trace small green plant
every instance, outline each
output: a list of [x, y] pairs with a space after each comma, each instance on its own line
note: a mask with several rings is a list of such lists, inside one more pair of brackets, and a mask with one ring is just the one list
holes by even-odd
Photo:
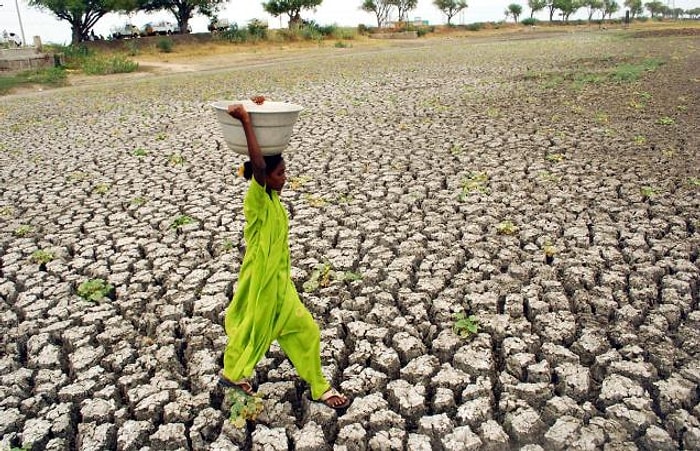
[[325, 262], [318, 265], [312, 272], [309, 278], [303, 285], [304, 292], [310, 293], [320, 288], [328, 287], [334, 281], [346, 281], [350, 282], [360, 280], [362, 279], [362, 275], [351, 271], [340, 272], [334, 270], [330, 262]]
[[548, 241], [544, 244], [543, 249], [543, 250], [545, 257], [545, 261], [548, 265], [552, 263], [557, 252], [556, 248], [551, 244], [552, 243]]
[[464, 201], [469, 194], [473, 192], [488, 193], [488, 188], [485, 186], [488, 181], [488, 175], [484, 172], [470, 172], [467, 177], [462, 183], [462, 191], [460, 195], [460, 201]]
[[657, 188], [649, 186], [644, 186], [640, 188], [640, 192], [643, 198], [646, 199], [650, 199], [654, 197], [659, 194], [660, 190]]
[[559, 153], [551, 153], [553, 154], [549, 154], [545, 157], [547, 161], [548, 161], [556, 163], [560, 162], [564, 160], [564, 155]]
[[324, 207], [327, 203], [327, 202], [323, 197], [314, 195], [307, 193], [304, 196], [304, 198], [309, 205], [313, 207], [319, 208]]
[[289, 181], [289, 188], [293, 190], [298, 190], [301, 188], [310, 181], [312, 180], [310, 177], [306, 176], [299, 176], [297, 177], [292, 177]]
[[0, 217], [10, 217], [14, 215], [14, 210], [11, 206], [0, 207]]
[[67, 175], [67, 180], [71, 182], [79, 182], [87, 180], [90, 178], [90, 174], [86, 172], [80, 171], [74, 171]]
[[336, 41], [334, 45], [335, 48], [347, 48], [351, 46], [347, 43], [339, 40], [340, 41]]
[[688, 184], [694, 187], [700, 187], [700, 178], [696, 177], [692, 177], [688, 179]]
[[148, 151], [146, 149], [140, 148], [138, 148], [134, 150], [133, 155], [137, 157], [144, 157], [148, 155]]
[[496, 226], [497, 233], [503, 235], [513, 235], [518, 232], [518, 228], [511, 220], [507, 220], [500, 223]]
[[102, 279], [91, 279], [81, 283], [77, 290], [77, 295], [85, 300], [94, 302], [98, 302], [109, 296], [113, 293], [114, 287], [106, 281]]
[[131, 202], [132, 205], [139, 206], [144, 205], [147, 201], [147, 199], [146, 198], [142, 196], [139, 196], [132, 199]]
[[310, 278], [302, 285], [305, 292], [309, 293], [321, 288], [329, 286], [332, 280], [333, 272], [332, 266], [328, 261], [317, 266], [311, 274]]
[[601, 112], [597, 112], [595, 115], [595, 122], [602, 125], [607, 124], [609, 121], [609, 116], [607, 113]]
[[638, 135], [633, 138], [633, 142], [637, 145], [642, 145], [646, 144], [647, 140], [645, 136], [641, 135]]
[[224, 252], [231, 252], [234, 248], [235, 250], [235, 243], [232, 239], [227, 238], [222, 241], [222, 243], [221, 247]]
[[102, 195], [106, 194], [109, 190], [110, 188], [109, 184], [105, 183], [100, 183], [93, 188], [93, 192], [97, 194]]
[[463, 151], [462, 147], [460, 145], [456, 144], [454, 144], [450, 149], [450, 153], [453, 155], [458, 155], [462, 153]]
[[17, 228], [13, 231], [14, 236], [19, 237], [25, 237], [32, 233], [33, 232], [33, 228], [31, 226], [27, 225], [22, 225]]
[[246, 426], [246, 421], [255, 421], [264, 408], [264, 404], [260, 394], [248, 395], [240, 390], [236, 389], [227, 390], [227, 397], [231, 404], [229, 415], [229, 419], [234, 426], [238, 428], [242, 428]]
[[161, 132], [156, 135], [156, 140], [161, 141], [165, 140], [167, 137], [167, 135], [165, 133]]
[[195, 220], [189, 216], [186, 215], [182, 215], [178, 217], [171, 223], [170, 228], [173, 229], [178, 229], [183, 226], [186, 225], [191, 224], [195, 222]]
[[675, 124], [675, 120], [672, 118], [667, 116], [663, 116], [657, 120], [657, 124], [660, 125], [667, 126]]
[[179, 165], [184, 165], [186, 162], [186, 160], [182, 155], [178, 154], [173, 154], [168, 157], [168, 163], [174, 166]]
[[478, 318], [474, 315], [467, 315], [461, 312], [454, 315], [455, 322], [453, 328], [454, 332], [458, 335], [463, 338], [468, 338], [478, 333]]
[[548, 182], [556, 182], [560, 180], [560, 178], [549, 171], [539, 171], [538, 176], [541, 181]]
[[34, 251], [30, 257], [30, 261], [40, 265], [44, 265], [50, 262], [55, 259], [55, 255], [52, 252], [41, 249], [40, 250]]

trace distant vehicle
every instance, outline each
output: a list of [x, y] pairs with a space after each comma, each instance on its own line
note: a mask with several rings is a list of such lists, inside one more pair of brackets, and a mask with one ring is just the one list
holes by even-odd
[[140, 36], [139, 28], [132, 24], [124, 24], [124, 25], [116, 27], [111, 28], [110, 32], [113, 39], [136, 38]]
[[177, 32], [178, 30], [176, 25], [170, 22], [164, 21], [154, 23], [149, 23], [145, 24], [141, 31], [142, 36], [169, 35]]
[[231, 26], [231, 25], [228, 19], [218, 19], [209, 23], [208, 29], [211, 33], [215, 32], [228, 30]]

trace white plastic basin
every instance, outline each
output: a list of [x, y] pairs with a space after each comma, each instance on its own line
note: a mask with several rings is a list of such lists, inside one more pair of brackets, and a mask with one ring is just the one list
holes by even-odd
[[229, 101], [225, 100], [215, 102], [211, 104], [214, 109], [225, 140], [230, 149], [240, 154], [247, 155], [248, 149], [244, 131], [240, 121], [231, 117], [228, 113], [228, 106], [237, 103], [243, 104], [249, 114], [253, 128], [263, 155], [272, 155], [282, 153], [288, 146], [292, 131], [300, 112], [305, 108], [296, 104], [284, 102], [265, 101], [263, 104], [259, 105], [250, 100], [237, 100]]

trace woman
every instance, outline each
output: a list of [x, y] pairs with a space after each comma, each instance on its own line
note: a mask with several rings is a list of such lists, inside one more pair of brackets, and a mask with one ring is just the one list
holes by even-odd
[[239, 389], [249, 395], [255, 393], [250, 379], [259, 360], [264, 356], [273, 340], [277, 341], [300, 375], [310, 385], [312, 399], [335, 409], [343, 409], [351, 405], [348, 398], [331, 387], [321, 372], [319, 329], [309, 312], [301, 302], [290, 276], [290, 259], [288, 241], [288, 221], [287, 212], [280, 202], [279, 196], [286, 182], [285, 163], [281, 155], [263, 156], [253, 129], [249, 114], [242, 104], [228, 106], [228, 113], [242, 124], [247, 141], [249, 160], [244, 166], [244, 178], [252, 180], [244, 201], [246, 251], [240, 271], [237, 290], [226, 312], [225, 323], [228, 341], [224, 354], [224, 367], [219, 382], [226, 387]]

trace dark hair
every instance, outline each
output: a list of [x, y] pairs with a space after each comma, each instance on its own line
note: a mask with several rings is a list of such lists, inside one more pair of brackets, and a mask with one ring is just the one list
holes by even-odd
[[[263, 156], [266, 166], [266, 172], [272, 172], [283, 160], [282, 154], [277, 154], [275, 155], [265, 155]], [[253, 169], [251, 161], [246, 161], [243, 166], [243, 175], [246, 180], [251, 180], [253, 173]]]

